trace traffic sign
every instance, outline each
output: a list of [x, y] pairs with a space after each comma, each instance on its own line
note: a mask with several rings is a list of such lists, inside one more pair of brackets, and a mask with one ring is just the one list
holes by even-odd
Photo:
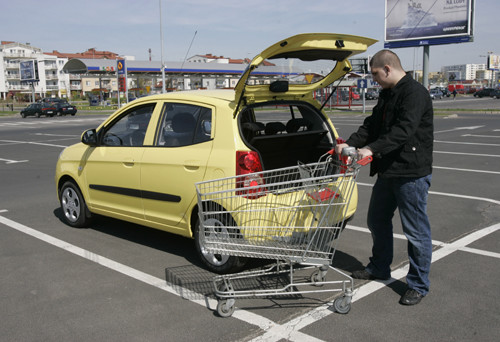
[[368, 86], [368, 80], [364, 79], [358, 79], [357, 82], [357, 87], [361, 89], [366, 89]]

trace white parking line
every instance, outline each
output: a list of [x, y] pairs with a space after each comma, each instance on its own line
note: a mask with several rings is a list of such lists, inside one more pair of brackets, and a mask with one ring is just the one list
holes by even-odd
[[29, 144], [45, 146], [57, 147], [61, 148], [65, 148], [68, 147], [64, 145], [46, 144], [48, 143], [36, 142], [23, 141], [5, 140], [0, 140], [0, 142], [4, 142], [10, 144]]
[[450, 170], [467, 172], [480, 173], [496, 174], [500, 174], [500, 172], [498, 171], [493, 171], [474, 169], [468, 169], [456, 168], [446, 167], [436, 166], [432, 165], [433, 169], [439, 169]]
[[439, 143], [456, 144], [470, 145], [487, 146], [500, 146], [500, 144], [479, 143], [465, 142], [460, 142], [444, 141], [434, 140], [435, 143]]
[[[81, 248], [1, 216], [0, 223], [81, 257], [167, 292], [179, 296], [179, 286], [172, 287], [163, 279], [152, 276], [143, 272]], [[333, 313], [329, 302], [284, 324], [278, 324], [262, 316], [237, 308], [232, 316], [254, 326], [257, 326], [266, 332], [262, 335], [252, 341], [278, 341], [284, 338], [291, 341], [322, 341], [299, 331], [301, 329]], [[432, 263], [458, 250], [469, 251], [468, 245], [500, 229], [500, 223], [472, 233], [450, 244], [440, 243], [441, 247], [433, 253]], [[352, 300], [354, 302], [361, 299], [370, 294], [405, 276], [408, 270], [408, 265], [392, 271], [392, 279], [382, 282], [370, 282], [360, 287], [356, 290]], [[200, 296], [189, 289], [182, 288], [183, 298], [213, 310], [217, 304], [216, 300]], [[498, 257], [497, 253], [493, 253], [492, 257]], [[481, 254], [488, 255], [489, 251]], [[1, 214], [7, 210], [0, 210]]]
[[[466, 199], [475, 200], [493, 203], [499, 205], [500, 205], [500, 200], [493, 199], [482, 197], [463, 195], [459, 194], [445, 193], [441, 192], [429, 191], [429, 194], [443, 196], [459, 198]], [[364, 186], [373, 187], [373, 184], [367, 183], [363, 183], [357, 182], [358, 185]]]
[[[277, 325], [262, 335], [251, 341], [280, 341], [285, 335], [291, 341], [303, 341], [299, 338], [295, 338], [294, 332], [298, 331], [311, 324], [332, 314], [331, 303], [327, 303], [282, 325]], [[500, 223], [492, 226], [485, 228], [470, 234], [452, 243], [444, 244], [444, 246], [433, 252], [432, 263], [459, 250], [465, 249], [467, 245], [500, 229]], [[392, 283], [398, 279], [404, 278], [408, 271], [408, 265], [392, 271], [392, 278], [386, 281], [371, 281], [357, 289], [352, 299], [352, 302], [359, 300]]]
[[477, 137], [494, 138], [500, 138], [500, 136], [483, 135], [466, 134], [461, 136], [466, 137]]
[[469, 156], [484, 157], [491, 158], [491, 157], [495, 158], [500, 157], [500, 155], [485, 154], [469, 153], [459, 152], [441, 151], [433, 151], [433, 153], [444, 154], [462, 155]]
[[21, 163], [28, 162], [28, 160], [22, 160], [16, 161], [18, 160], [12, 160], [0, 158], [0, 161], [3, 161], [7, 163], [5, 164], [10, 164]]

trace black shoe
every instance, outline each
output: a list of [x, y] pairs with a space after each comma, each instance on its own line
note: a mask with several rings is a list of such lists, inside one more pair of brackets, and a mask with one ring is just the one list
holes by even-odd
[[408, 289], [403, 296], [402, 296], [400, 300], [400, 304], [405, 305], [415, 305], [419, 303], [424, 296], [415, 290], [413, 289]]
[[386, 280], [390, 279], [390, 277], [384, 278], [375, 276], [371, 274], [365, 269], [361, 270], [353, 271], [351, 275], [351, 276], [356, 279], [369, 280]]

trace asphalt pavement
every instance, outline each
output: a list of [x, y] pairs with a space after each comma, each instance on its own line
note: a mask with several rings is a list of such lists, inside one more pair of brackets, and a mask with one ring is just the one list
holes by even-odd
[[[409, 307], [397, 304], [404, 291], [407, 266], [406, 245], [397, 216], [395, 220], [395, 252], [392, 277], [389, 281], [356, 281], [351, 312], [347, 314], [336, 313], [331, 304], [336, 294], [327, 293], [256, 299], [237, 299], [236, 310], [231, 318], [219, 318], [215, 312], [216, 302], [213, 295], [212, 274], [206, 271], [196, 258], [193, 240], [112, 219], [101, 218], [89, 229], [72, 229], [62, 222], [54, 182], [55, 162], [63, 148], [78, 141], [82, 131], [97, 126], [106, 116], [78, 115], [74, 117], [32, 118], [22, 119], [18, 116], [0, 117], [0, 292], [0, 333], [4, 341], [335, 341], [345, 340], [360, 341], [496, 341], [500, 333], [500, 305], [497, 282], [500, 278], [500, 115], [469, 113], [467, 109], [500, 109], [500, 100], [460, 98], [435, 100], [435, 108], [458, 109], [435, 117], [435, 145], [433, 177], [428, 210], [432, 226], [434, 246], [430, 293], [418, 306]], [[332, 265], [347, 273], [367, 263], [372, 240], [366, 226], [366, 210], [373, 180], [365, 169], [360, 172], [358, 211], [341, 237]], [[360, 125], [365, 115], [339, 112], [330, 115], [340, 135], [346, 137]], [[308, 277], [309, 273], [300, 270], [298, 277]], [[250, 267], [261, 267], [263, 262], [255, 261]], [[268, 283], [263, 282], [255, 285], [266, 287]]]

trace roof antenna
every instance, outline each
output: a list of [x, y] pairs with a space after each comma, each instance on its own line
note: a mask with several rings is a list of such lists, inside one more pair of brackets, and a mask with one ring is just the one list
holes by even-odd
[[194, 41], [195, 37], [197, 33], [197, 31], [195, 31], [195, 32], [192, 39], [188, 49], [187, 51], [184, 59], [181, 66], [181, 72], [183, 68], [183, 66], [187, 58], [189, 52], [191, 48]]

